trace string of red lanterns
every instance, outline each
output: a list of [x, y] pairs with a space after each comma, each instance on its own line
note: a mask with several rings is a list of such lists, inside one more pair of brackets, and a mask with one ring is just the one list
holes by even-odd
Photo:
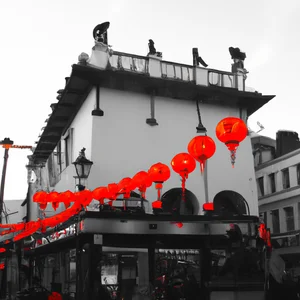
[[[62, 202], [65, 206], [65, 210], [51, 217], [25, 223], [11, 224], [0, 224], [0, 228], [8, 229], [1, 232], [1, 236], [10, 233], [17, 233], [13, 239], [15, 242], [31, 235], [37, 231], [46, 232], [47, 227], [54, 227], [66, 221], [71, 217], [77, 214], [88, 206], [93, 199], [97, 200], [101, 205], [105, 204], [104, 199], [110, 200], [108, 204], [112, 206], [119, 195], [123, 195], [123, 199], [128, 199], [132, 190], [139, 189], [142, 199], [145, 198], [146, 191], [154, 182], [157, 193], [157, 200], [152, 203], [152, 209], [162, 209], [161, 195], [161, 191], [163, 187], [163, 183], [170, 178], [170, 169], [166, 164], [158, 163], [151, 166], [148, 172], [143, 171], [137, 172], [133, 178], [127, 177], [122, 179], [118, 184], [114, 183], [110, 183], [107, 187], [99, 187], [91, 191], [87, 189], [74, 193], [69, 190], [61, 193], [54, 191], [47, 193], [44, 191], [38, 191], [33, 196], [33, 202], [38, 203], [41, 210], [45, 210], [49, 202], [55, 211]], [[171, 163], [172, 169], [182, 177], [182, 196], [184, 201], [185, 184], [189, 174], [195, 170], [196, 165], [195, 160], [200, 163], [201, 173], [204, 169], [206, 160], [212, 157], [216, 150], [216, 146], [212, 138], [206, 136], [197, 136], [192, 139], [188, 145], [188, 153], [179, 153], [172, 159]], [[244, 140], [247, 135], [247, 127], [241, 119], [233, 117], [223, 119], [219, 122], [216, 128], [216, 137], [227, 146], [231, 154], [231, 162], [233, 167], [235, 162], [236, 152], [240, 142]], [[5, 248], [0, 248], [0, 253], [5, 252]], [[6, 240], [3, 244], [10, 243]]]

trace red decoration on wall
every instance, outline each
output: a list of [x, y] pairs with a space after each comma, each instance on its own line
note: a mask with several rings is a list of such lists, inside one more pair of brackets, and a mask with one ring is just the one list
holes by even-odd
[[213, 139], [208, 136], [204, 135], [206, 136], [197, 136], [195, 137], [189, 142], [188, 147], [188, 151], [191, 156], [197, 161], [200, 163], [200, 167], [201, 173], [203, 173], [205, 165], [206, 160], [213, 156], [215, 152], [216, 148], [215, 141], [214, 143]]
[[0, 251], [0, 253], [2, 253], [6, 252], [6, 248], [2, 248], [1, 246]]
[[152, 208], [155, 209], [160, 208], [162, 207], [161, 198], [161, 191], [163, 186], [163, 182], [164, 182], [170, 178], [170, 170], [168, 166], [164, 164], [160, 163], [159, 163], [152, 165], [148, 171], [149, 176], [152, 181], [156, 183], [155, 186], [157, 190], [157, 200], [152, 203]]
[[175, 156], [174, 157], [171, 162], [171, 165], [174, 171], [180, 175], [182, 179], [182, 200], [185, 201], [185, 186], [186, 178], [187, 180], [189, 174], [194, 171], [196, 167], [196, 163], [195, 160], [190, 154], [186, 153], [180, 153]]
[[5, 268], [5, 264], [4, 263], [0, 263], [0, 270], [3, 270]]
[[218, 139], [226, 145], [230, 152], [231, 160], [232, 167], [234, 167], [236, 156], [236, 151], [239, 145], [239, 143], [243, 141], [246, 137], [248, 133], [248, 130], [246, 124], [241, 119], [234, 117], [228, 117], [220, 121], [216, 127], [216, 135]]

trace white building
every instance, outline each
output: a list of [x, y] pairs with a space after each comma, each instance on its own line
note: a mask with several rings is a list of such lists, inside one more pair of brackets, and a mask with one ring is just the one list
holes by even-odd
[[[53, 110], [40, 137], [28, 167], [29, 171], [34, 171], [38, 178], [36, 182], [30, 184], [30, 197], [39, 189], [62, 191], [69, 190], [74, 191], [75, 185], [74, 177], [75, 173], [73, 163], [82, 147], [86, 148], [86, 157], [94, 163], [86, 186], [91, 189], [114, 182], [118, 182], [124, 177], [132, 177], [139, 171], [148, 169], [154, 163], [161, 162], [170, 165], [171, 160], [177, 153], [186, 152], [189, 141], [197, 135], [196, 128], [199, 122], [197, 114], [196, 101], [200, 102], [202, 121], [207, 130], [207, 134], [214, 139], [217, 149], [215, 154], [208, 162], [208, 197], [211, 202], [217, 196], [230, 198], [234, 191], [238, 197], [247, 201], [252, 215], [258, 215], [257, 190], [253, 165], [251, 141], [248, 136], [238, 147], [235, 168], [231, 167], [229, 151], [226, 146], [217, 140], [215, 133], [216, 126], [221, 119], [231, 116], [242, 118], [246, 123], [248, 117], [275, 96], [263, 96], [257, 92], [248, 92], [245, 86], [245, 73], [243, 68], [233, 73], [165, 61], [157, 54], [142, 56], [113, 51], [104, 43], [95, 42], [91, 56], [83, 53], [79, 56], [79, 62], [73, 65], [70, 77], [66, 78], [66, 84], [63, 90], [58, 90], [58, 103], [52, 105]], [[187, 188], [195, 194], [200, 205], [205, 201], [205, 187], [198, 165], [196, 170], [187, 179]], [[179, 175], [172, 172], [171, 177], [164, 185], [163, 191], [182, 186]], [[156, 201], [156, 192], [153, 186], [147, 192], [147, 200]], [[38, 214], [37, 207], [29, 201], [32, 206], [30, 210], [30, 219], [35, 219]]]

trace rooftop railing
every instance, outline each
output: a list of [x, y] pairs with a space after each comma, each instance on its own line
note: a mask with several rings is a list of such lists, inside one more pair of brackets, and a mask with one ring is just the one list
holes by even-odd
[[146, 57], [114, 51], [109, 54], [107, 51], [107, 56], [101, 51], [94, 50], [92, 55], [93, 59], [88, 62], [98, 68], [98, 62], [106, 56], [106, 60], [108, 60], [108, 66], [114, 70], [119, 70], [137, 73], [140, 74], [144, 74], [151, 77], [189, 82], [193, 82], [197, 85], [206, 86], [211, 86], [236, 89], [241, 91], [245, 91], [245, 77], [241, 74], [234, 73], [188, 65], [165, 61], [164, 61], [159, 57], [152, 55]]

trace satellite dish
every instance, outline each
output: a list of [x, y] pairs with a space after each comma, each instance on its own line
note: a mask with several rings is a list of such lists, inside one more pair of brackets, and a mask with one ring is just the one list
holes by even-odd
[[[103, 40], [102, 41], [107, 44], [107, 31], [110, 25], [110, 22], [105, 22], [96, 26], [93, 31], [93, 36], [95, 40], [99, 41]], [[106, 34], [106, 38], [105, 36]]]

